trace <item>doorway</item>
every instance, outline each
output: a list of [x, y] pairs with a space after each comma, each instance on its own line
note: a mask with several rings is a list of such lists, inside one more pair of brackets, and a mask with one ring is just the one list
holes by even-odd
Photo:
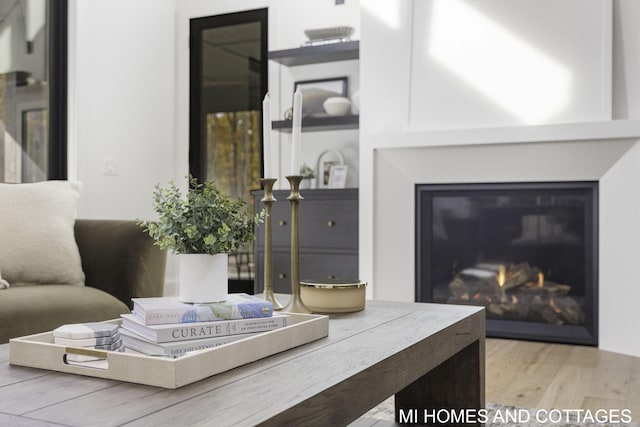
[[[221, 191], [237, 199], [252, 203], [251, 191], [259, 189], [263, 167], [262, 150], [262, 100], [267, 92], [268, 79], [267, 54], [267, 25], [268, 19], [267, 8], [194, 19], [190, 21], [190, 140], [189, 165], [190, 173], [201, 181], [206, 180], [214, 181]], [[253, 248], [247, 248], [236, 254], [230, 254], [230, 286], [236, 292], [253, 291]]]

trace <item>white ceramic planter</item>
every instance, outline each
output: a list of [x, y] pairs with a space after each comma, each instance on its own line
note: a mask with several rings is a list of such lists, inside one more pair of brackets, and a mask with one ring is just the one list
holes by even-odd
[[228, 254], [218, 254], [214, 255], [200, 254], [179, 254], [179, 299], [184, 302], [191, 303], [202, 303], [223, 301], [228, 297]]

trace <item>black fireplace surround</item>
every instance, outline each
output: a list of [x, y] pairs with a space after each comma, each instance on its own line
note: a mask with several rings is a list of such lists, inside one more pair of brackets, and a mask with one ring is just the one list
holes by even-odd
[[576, 344], [597, 345], [598, 291], [598, 182], [562, 182], [455, 184], [416, 184], [416, 301], [485, 306], [487, 315], [487, 336]]

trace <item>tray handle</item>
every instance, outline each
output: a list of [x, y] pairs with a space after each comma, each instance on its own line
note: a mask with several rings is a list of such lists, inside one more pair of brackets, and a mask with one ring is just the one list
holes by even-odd
[[76, 347], [66, 347], [65, 352], [71, 354], [81, 355], [100, 358], [107, 359], [107, 351], [101, 350], [80, 348]]
[[[108, 352], [104, 350], [99, 350], [87, 348], [71, 347], [66, 347], [63, 357], [63, 364], [95, 369], [108, 370]], [[70, 358], [67, 356], [74, 355], [84, 356], [96, 359], [91, 359], [87, 360]]]

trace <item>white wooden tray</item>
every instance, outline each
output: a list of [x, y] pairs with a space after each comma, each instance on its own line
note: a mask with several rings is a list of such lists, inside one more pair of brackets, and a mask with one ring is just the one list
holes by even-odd
[[[174, 389], [260, 359], [328, 336], [329, 320], [327, 316], [306, 314], [291, 314], [291, 324], [286, 327], [266, 332], [224, 345], [191, 353], [175, 359], [137, 354], [85, 349], [53, 344], [53, 333], [49, 332], [11, 339], [10, 344], [10, 364], [143, 384]], [[101, 359], [94, 362], [67, 362], [65, 354], [80, 354], [96, 356]], [[110, 322], [120, 323], [119, 319]]]

